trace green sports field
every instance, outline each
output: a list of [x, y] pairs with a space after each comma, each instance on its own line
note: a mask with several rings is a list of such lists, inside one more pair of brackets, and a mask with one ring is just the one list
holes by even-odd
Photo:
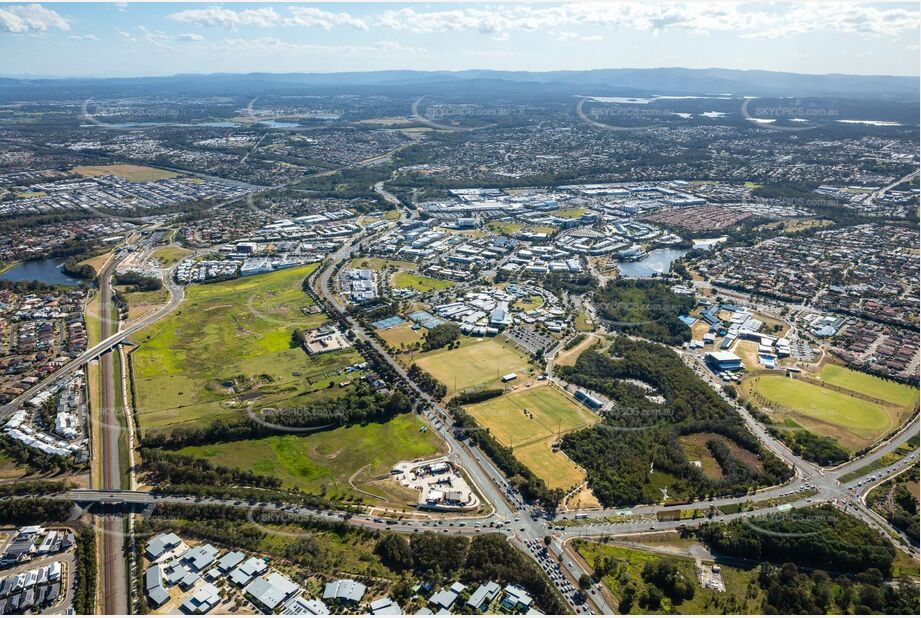
[[413, 414], [403, 414], [383, 424], [377, 423], [341, 428], [309, 435], [282, 435], [259, 439], [184, 448], [179, 453], [205, 458], [218, 465], [244, 469], [281, 479], [285, 486], [311, 492], [321, 492], [329, 496], [358, 497], [362, 495], [350, 486], [349, 480], [358, 470], [371, 466], [363, 478], [387, 474], [393, 465], [401, 461], [436, 455], [442, 447], [441, 439], [432, 430], [422, 431], [423, 422]]
[[392, 288], [408, 288], [416, 290], [423, 293], [442, 290], [454, 285], [453, 281], [432, 278], [408, 272], [398, 272], [392, 276], [390, 284]]
[[556, 388], [548, 385], [543, 385], [514, 392], [465, 408], [481, 426], [488, 428], [493, 436], [504, 445], [512, 447], [516, 457], [551, 487], [568, 488], [585, 480], [584, 471], [561, 453], [553, 451], [551, 446], [557, 437], [598, 422], [598, 417]]
[[288, 406], [300, 405], [318, 398], [340, 396], [341, 388], [328, 386], [345, 380], [336, 373], [345, 366], [362, 361], [352, 348], [311, 357], [292, 343], [292, 330], [316, 327], [326, 320], [323, 314], [304, 314], [301, 309], [313, 304], [300, 285], [316, 264], [214, 284], [190, 286], [185, 300], [174, 313], [131, 338], [140, 347], [131, 354], [137, 413], [142, 431], [166, 429], [189, 423], [201, 424], [217, 418], [241, 415], [249, 402], [258, 407], [284, 402]]
[[473, 387], [483, 387], [498, 383], [500, 377], [509, 373], [517, 373], [520, 381], [524, 379], [529, 369], [529, 362], [527, 358], [495, 338], [472, 342], [452, 350], [440, 350], [420, 356], [414, 360], [417, 365], [443, 383], [447, 388], [449, 394]]
[[867, 396], [901, 406], [912, 407], [918, 403], [919, 390], [914, 387], [849, 369], [838, 365], [826, 364], [820, 371], [818, 375], [824, 382], [863, 394]]
[[754, 389], [757, 394], [785, 409], [780, 416], [787, 412], [792, 413], [795, 420], [811, 431], [836, 438], [845, 447], [855, 449], [875, 441], [897, 426], [898, 419], [884, 406], [825, 388], [805, 381], [770, 375], [758, 377]]

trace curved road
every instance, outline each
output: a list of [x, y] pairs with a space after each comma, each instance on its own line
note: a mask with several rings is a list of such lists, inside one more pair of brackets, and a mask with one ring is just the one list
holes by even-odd
[[[353, 524], [369, 528], [409, 532], [426, 530], [470, 534], [500, 531], [525, 552], [535, 557], [534, 543], [550, 536], [553, 551], [565, 556], [560, 566], [571, 583], [575, 585], [583, 571], [578, 560], [573, 560], [567, 541], [576, 538], [659, 530], [672, 530], [701, 520], [659, 521], [655, 515], [666, 508], [659, 505], [633, 507], [631, 520], [618, 523], [589, 520], [583, 523], [563, 527], [538, 509], [527, 504], [486, 456], [453, 436], [447, 411], [409, 379], [405, 371], [347, 310], [331, 290], [331, 280], [337, 265], [347, 259], [358, 242], [373, 240], [377, 235], [353, 238], [328, 257], [313, 277], [312, 286], [328, 307], [343, 313], [356, 336], [379, 353], [425, 405], [425, 414], [450, 449], [449, 458], [464, 469], [480, 494], [494, 509], [491, 514], [474, 517], [455, 516], [439, 520], [388, 520], [386, 516], [352, 515], [337, 511], [311, 509], [285, 504], [252, 504], [238, 501], [155, 494], [117, 489], [111, 472], [103, 490], [76, 490], [57, 496], [83, 503], [125, 502], [146, 505], [175, 502], [217, 503], [242, 507], [260, 507], [301, 516], [347, 519]], [[748, 426], [766, 447], [791, 465], [796, 471], [794, 479], [784, 486], [765, 489], [750, 495], [695, 502], [681, 507], [706, 511], [710, 507], [782, 497], [809, 487], [816, 493], [789, 503], [793, 508], [831, 502], [853, 513], [874, 527], [896, 538], [902, 537], [881, 518], [869, 511], [862, 501], [870, 485], [865, 482], [871, 476], [890, 476], [917, 462], [918, 448], [901, 458], [896, 464], [842, 484], [840, 478], [894, 451], [909, 437], [919, 433], [917, 417], [875, 450], [833, 470], [826, 470], [794, 455], [734, 402], [730, 401], [739, 411]], [[65, 375], [115, 346], [129, 336], [173, 311], [182, 301], [184, 289], [165, 277], [172, 297], [167, 305], [121, 332], [107, 335], [104, 340], [3, 408], [8, 411], [52, 381]], [[713, 521], [724, 521], [777, 512], [777, 507], [764, 507], [749, 511], [707, 518]], [[589, 599], [592, 610], [607, 614], [614, 613], [601, 596], [593, 594]], [[682, 354], [683, 359], [706, 380], [711, 378], [699, 360]], [[612, 509], [592, 511], [591, 516], [600, 520], [618, 512]], [[581, 612], [590, 610], [567, 594], [566, 599]], [[106, 450], [105, 459], [114, 461], [117, 470], [117, 451]], [[395, 197], [384, 190], [382, 185], [373, 187], [388, 201]], [[404, 211], [400, 219], [406, 220], [411, 214]]]

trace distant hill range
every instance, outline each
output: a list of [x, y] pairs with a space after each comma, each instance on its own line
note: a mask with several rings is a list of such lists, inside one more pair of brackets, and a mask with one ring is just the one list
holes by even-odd
[[652, 69], [610, 69], [542, 72], [477, 70], [455, 71], [387, 71], [332, 73], [312, 73], [184, 74], [162, 77], [114, 78], [50, 78], [16, 77], [0, 78], [0, 99], [58, 99], [119, 96], [172, 95], [206, 96], [232, 93], [237, 95], [304, 94], [374, 94], [412, 96], [430, 95], [455, 96], [480, 94], [485, 97], [532, 98], [580, 95], [603, 96], [669, 95], [673, 96], [724, 95], [763, 97], [833, 97], [895, 101], [915, 101], [919, 99], [919, 81], [918, 77], [845, 75], [841, 74], [812, 75], [755, 70], [656, 68]]

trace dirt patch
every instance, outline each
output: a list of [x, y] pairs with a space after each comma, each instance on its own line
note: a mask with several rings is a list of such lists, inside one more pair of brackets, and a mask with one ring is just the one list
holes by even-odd
[[584, 487], [570, 498], [567, 502], [568, 507], [575, 510], [582, 509], [591, 509], [600, 508], [600, 504], [589, 487]]
[[600, 341], [595, 335], [589, 335], [582, 342], [573, 348], [562, 352], [556, 359], [554, 364], [560, 366], [574, 366], [581, 353], [585, 351]]

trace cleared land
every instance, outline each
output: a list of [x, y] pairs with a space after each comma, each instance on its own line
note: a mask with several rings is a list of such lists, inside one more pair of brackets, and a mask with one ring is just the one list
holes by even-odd
[[177, 263], [192, 253], [190, 250], [176, 246], [160, 247], [151, 252], [151, 257], [155, 259], [164, 267], [169, 267]]
[[523, 298], [516, 301], [515, 300], [514, 307], [522, 311], [530, 311], [541, 307], [545, 304], [543, 298], [537, 295], [532, 295], [527, 298]]
[[410, 288], [422, 292], [439, 291], [453, 286], [455, 282], [440, 279], [432, 278], [408, 272], [397, 272], [391, 279], [390, 284], [392, 288]]
[[300, 286], [316, 264], [216, 284], [191, 286], [181, 307], [169, 317], [140, 332], [132, 339], [141, 346], [132, 353], [133, 376], [138, 418], [142, 432], [243, 414], [248, 402], [257, 407], [278, 404], [297, 406], [319, 399], [340, 396], [341, 389], [329, 385], [341, 383], [340, 370], [348, 365], [361, 362], [361, 356], [351, 348], [310, 357], [292, 342], [293, 330], [317, 327], [327, 319], [324, 314], [304, 314], [301, 309], [313, 303]]
[[553, 211], [550, 214], [557, 216], [561, 218], [576, 218], [580, 217], [586, 213], [586, 209], [582, 208], [576, 208], [574, 209], [561, 209]]
[[594, 330], [594, 327], [588, 316], [585, 312], [579, 312], [576, 317], [574, 325], [577, 331], [584, 332], [590, 332]]
[[757, 580], [759, 568], [753, 567], [746, 569], [719, 563], [726, 591], [722, 593], [702, 589], [697, 579], [694, 559], [672, 555], [686, 551], [677, 542], [675, 546], [663, 546], [660, 554], [656, 552], [577, 540], [573, 546], [589, 568], [603, 557], [613, 558], [621, 565], [617, 572], [623, 575], [605, 575], [602, 580], [617, 602], [622, 602], [627, 585], [631, 583], [636, 586], [636, 599], [642, 598], [647, 585], [641, 577], [645, 564], [666, 557], [672, 560], [680, 573], [693, 585], [695, 593], [693, 599], [683, 601], [675, 606], [664, 594], [661, 609], [651, 612], [641, 607], [637, 601], [629, 606], [620, 608], [621, 613], [638, 614], [656, 613], [667, 614], [712, 614], [719, 601], [731, 595], [744, 608], [732, 613], [760, 613], [762, 593], [756, 585], [751, 590], [754, 594], [749, 594], [751, 584]]
[[259, 439], [184, 448], [179, 453], [205, 458], [218, 465], [239, 468], [279, 478], [288, 487], [340, 497], [362, 497], [349, 483], [350, 477], [367, 466], [369, 476], [386, 475], [397, 462], [436, 455], [443, 448], [440, 438], [432, 430], [420, 431], [424, 424], [416, 415], [404, 414], [384, 424], [372, 423], [366, 425], [341, 428], [309, 435], [284, 435]]
[[699, 461], [701, 464], [701, 471], [709, 478], [716, 480], [722, 479], [723, 475], [722, 468], [713, 456], [712, 453], [706, 443], [714, 434], [699, 433], [680, 437], [679, 440], [689, 461]]
[[86, 264], [91, 266], [97, 274], [101, 272], [105, 264], [112, 255], [111, 251], [82, 261], [80, 265]]
[[416, 342], [421, 342], [425, 331], [423, 329], [413, 330], [411, 326], [405, 324], [387, 329], [376, 331], [387, 344], [396, 349], [400, 349], [401, 345], [409, 345]]
[[70, 171], [84, 176], [91, 177], [110, 175], [119, 177], [129, 181], [150, 181], [176, 177], [181, 175], [177, 173], [141, 165], [123, 164], [117, 164], [113, 165], [91, 166], [79, 166], [75, 167]]
[[25, 476], [28, 473], [26, 469], [18, 466], [14, 460], [8, 455], [2, 451], [0, 451], [0, 480], [5, 481], [9, 481], [19, 479]]
[[527, 374], [529, 367], [529, 360], [510, 347], [502, 344], [498, 339], [485, 339], [451, 350], [440, 350], [418, 357], [414, 362], [421, 368], [432, 375], [446, 386], [449, 394], [470, 388], [489, 385], [498, 382], [500, 377], [509, 373], [518, 373], [520, 379]]
[[372, 257], [361, 257], [353, 259], [349, 262], [347, 268], [352, 269], [360, 269], [364, 268], [379, 271], [389, 268], [408, 270], [416, 270], [417, 265], [412, 262]]
[[598, 422], [599, 418], [554, 387], [546, 385], [536, 387], [510, 393], [466, 408], [481, 426], [488, 428], [491, 434], [504, 445], [512, 447], [516, 457], [542, 479], [552, 488], [569, 488], [586, 480], [584, 470], [551, 446], [560, 436]]
[[585, 351], [594, 345], [599, 343], [600, 339], [594, 335], [588, 335], [583, 341], [570, 349], [561, 351], [553, 363], [558, 366], [574, 366], [579, 356]]
[[732, 456], [753, 470], [761, 471], [762, 465], [757, 455], [739, 446], [736, 442], [716, 433], [707, 432], [682, 435], [679, 440], [689, 461], [701, 461], [701, 471], [708, 477], [717, 480], [723, 478], [723, 471], [707, 444], [711, 440], [715, 440], [725, 445], [729, 450]]
[[492, 231], [499, 234], [512, 234], [523, 229], [524, 225], [520, 223], [510, 222], [490, 222], [487, 227]]
[[165, 305], [169, 300], [169, 291], [164, 287], [159, 290], [130, 292], [126, 290], [132, 286], [114, 286], [124, 293], [128, 303], [128, 321], [133, 321]]

